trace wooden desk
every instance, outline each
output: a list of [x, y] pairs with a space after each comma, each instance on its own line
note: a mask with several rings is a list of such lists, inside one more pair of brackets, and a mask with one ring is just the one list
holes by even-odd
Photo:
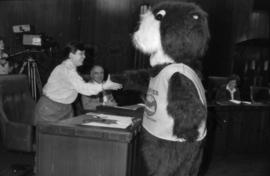
[[37, 127], [37, 176], [87, 176], [91, 175], [96, 176], [132, 176], [134, 172], [135, 154], [137, 143], [137, 136], [140, 124], [137, 121], [130, 129], [116, 129], [100, 127], [78, 126], [86, 116], [82, 115], [71, 119], [65, 120], [55, 124], [49, 123], [39, 124]]
[[269, 151], [270, 143], [270, 105], [258, 104], [253, 105], [220, 105], [212, 106], [208, 107], [209, 115], [209, 120], [217, 123], [213, 130], [210, 129], [209, 137], [213, 136], [214, 144], [213, 148], [214, 152], [219, 153], [226, 154], [230, 152], [237, 153], [261, 153]]
[[101, 105], [103, 106], [97, 106], [97, 107], [96, 111], [99, 112], [108, 114], [112, 114], [126, 116], [134, 117], [138, 118], [142, 118], [143, 116], [144, 108], [142, 107], [138, 108], [135, 110], [127, 109], [119, 107], [105, 106]]
[[206, 173], [212, 160], [213, 155], [223, 155], [225, 156], [232, 153], [237, 154], [263, 153], [264, 154], [269, 153], [270, 141], [270, 105], [227, 105], [208, 105], [208, 121], [207, 126], [208, 130], [206, 138], [203, 159], [201, 169], [202, 176]]

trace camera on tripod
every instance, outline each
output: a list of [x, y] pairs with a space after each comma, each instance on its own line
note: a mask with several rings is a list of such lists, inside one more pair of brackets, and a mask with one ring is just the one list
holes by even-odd
[[22, 44], [27, 47], [32, 47], [30, 46], [37, 47], [42, 47], [43, 45], [43, 43], [42, 36], [38, 34], [31, 34], [25, 33], [24, 35], [23, 33], [22, 40]]
[[[28, 76], [29, 86], [31, 90], [31, 94], [36, 101], [38, 98], [42, 93], [42, 85], [38, 68], [37, 61], [39, 57], [38, 56], [50, 50], [54, 46], [50, 43], [47, 41], [52, 41], [49, 37], [44, 34], [38, 33], [35, 32], [34, 28], [30, 25], [15, 25], [17, 26], [13, 26], [13, 32], [17, 35], [15, 35], [18, 40], [20, 43], [19, 47], [23, 47], [24, 50], [15, 53], [10, 56], [14, 59], [12, 60], [18, 64], [16, 65], [19, 65], [16, 73], [21, 74], [25, 74]], [[16, 62], [15, 60], [16, 56], [17, 57]]]
[[45, 49], [45, 50], [59, 47], [57, 42], [56, 41], [56, 40], [44, 33], [36, 33], [35, 30], [34, 26], [29, 24], [24, 24], [20, 25], [14, 25], [12, 29], [14, 34], [16, 34], [17, 40], [18, 38], [24, 48], [29, 49]]
[[22, 43], [24, 47], [30, 49], [28, 48], [44, 49], [48, 49], [56, 47], [58, 47], [58, 45], [56, 41], [51, 37], [50, 37], [45, 34], [41, 34], [27, 33], [23, 33], [22, 36]]

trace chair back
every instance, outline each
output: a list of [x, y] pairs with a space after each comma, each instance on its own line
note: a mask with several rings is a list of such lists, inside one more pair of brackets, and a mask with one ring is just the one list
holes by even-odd
[[207, 80], [206, 91], [207, 89], [207, 98], [208, 102], [212, 102], [216, 100], [215, 97], [216, 99], [216, 94], [218, 90], [223, 85], [227, 83], [228, 77], [220, 76], [209, 76]]
[[15, 122], [19, 122], [23, 123], [32, 124], [32, 123], [34, 119], [34, 112], [35, 102], [31, 95], [27, 77], [26, 75], [1, 75], [0, 78], [0, 86], [1, 100], [3, 104], [3, 109], [9, 120]]
[[270, 88], [266, 87], [255, 86], [251, 86], [250, 89], [250, 98], [252, 102], [257, 103], [270, 103]]
[[33, 151], [34, 136], [35, 130], [34, 126], [35, 122], [34, 113], [36, 103], [31, 95], [27, 77], [26, 75], [0, 75], [0, 124], [2, 140], [5, 147], [10, 150], [14, 150], [30, 152]]

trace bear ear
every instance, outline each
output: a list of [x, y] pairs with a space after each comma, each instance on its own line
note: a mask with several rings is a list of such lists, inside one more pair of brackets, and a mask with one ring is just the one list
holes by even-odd
[[155, 19], [159, 21], [160, 21], [165, 17], [166, 13], [166, 11], [164, 10], [159, 10], [155, 15]]

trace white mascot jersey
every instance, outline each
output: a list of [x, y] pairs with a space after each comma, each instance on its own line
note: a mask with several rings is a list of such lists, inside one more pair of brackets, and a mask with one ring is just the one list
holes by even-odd
[[[197, 89], [201, 101], [206, 107], [206, 101], [204, 89], [200, 80], [195, 72], [191, 68], [184, 64], [171, 64], [165, 67], [157, 76], [150, 79], [150, 81], [146, 99], [146, 106], [144, 114], [143, 123], [143, 127], [151, 134], [159, 138], [166, 140], [183, 142], [186, 140], [182, 138], [176, 138], [178, 137], [173, 135], [173, 127], [174, 121], [172, 117], [167, 113], [167, 107], [168, 103], [167, 99], [168, 89], [168, 82], [171, 77], [174, 73], [178, 72], [182, 74], [192, 81]], [[202, 140], [206, 135], [206, 126], [204, 121], [200, 126], [198, 130], [199, 134], [197, 141]]]

